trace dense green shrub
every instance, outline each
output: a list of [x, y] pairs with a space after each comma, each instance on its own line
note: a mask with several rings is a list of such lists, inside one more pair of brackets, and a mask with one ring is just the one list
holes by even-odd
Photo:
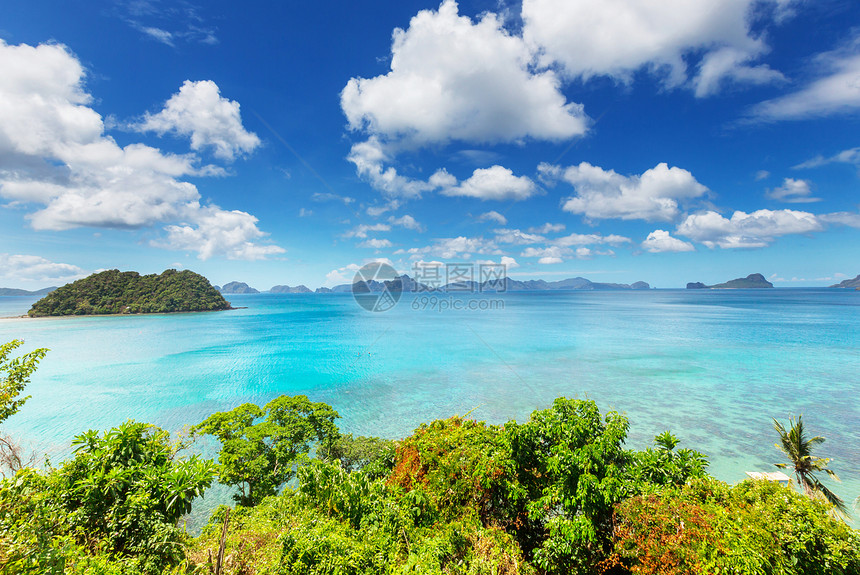
[[73, 443], [76, 449], [74, 458], [44, 474], [27, 468], [0, 484], [0, 565], [15, 566], [10, 572], [98, 572], [161, 573], [165, 568], [178, 565], [185, 557], [186, 534], [177, 525], [178, 519], [190, 510], [192, 499], [201, 495], [214, 478], [214, 463], [197, 457], [179, 458], [176, 453], [181, 444], [171, 444], [167, 433], [150, 425], [129, 421], [102, 434], [92, 431], [79, 435]]
[[340, 461], [342, 467], [348, 471], [362, 471], [374, 477], [386, 476], [391, 470], [395, 461], [395, 441], [377, 437], [355, 436], [351, 434], [341, 434], [327, 446], [321, 446], [317, 454], [328, 461]]
[[776, 483], [763, 481], [745, 481], [733, 487], [710, 478], [696, 480], [683, 487], [673, 487], [628, 499], [616, 507], [615, 552], [630, 573], [645, 574], [729, 573], [749, 575], [855, 575], [860, 573], [860, 536], [844, 523], [829, 514], [830, 506], [820, 501], [808, 498]]

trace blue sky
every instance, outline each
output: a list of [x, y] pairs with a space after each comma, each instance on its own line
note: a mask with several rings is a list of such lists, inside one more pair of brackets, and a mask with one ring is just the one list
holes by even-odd
[[557, 279], [576, 276], [611, 282], [646, 281], [658, 287], [682, 287], [688, 280], [713, 283], [759, 271], [779, 286], [828, 285], [860, 273], [860, 8], [853, 0], [693, 0], [655, 3], [643, 0], [526, 0], [522, 3], [472, 2], [249, 3], [123, 2], [58, 3], [6, 1], [0, 28], [0, 286], [33, 288], [65, 282], [100, 269], [117, 268], [152, 273], [171, 267], [193, 269], [219, 285], [237, 279], [264, 290], [276, 284], [319, 286], [348, 282], [358, 265], [382, 258], [407, 274], [417, 262], [503, 262], [512, 277]]

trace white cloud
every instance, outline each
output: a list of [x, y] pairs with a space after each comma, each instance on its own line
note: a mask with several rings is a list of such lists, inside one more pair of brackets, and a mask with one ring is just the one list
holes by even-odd
[[575, 233], [568, 235], [551, 240], [551, 244], [563, 247], [582, 246], [600, 244], [606, 244], [616, 246], [631, 242], [630, 238], [618, 235], [612, 234], [605, 236], [598, 234], [582, 234]]
[[38, 281], [43, 282], [51, 281], [62, 282], [70, 281], [84, 276], [86, 272], [77, 266], [70, 264], [53, 262], [43, 257], [32, 255], [27, 255], [0, 253], [0, 277], [3, 281], [15, 282], [19, 281], [28, 282]]
[[231, 162], [235, 157], [252, 153], [261, 143], [256, 134], [246, 131], [242, 124], [239, 103], [221, 97], [219, 88], [214, 82], [207, 80], [194, 82], [186, 80], [178, 92], [167, 101], [163, 110], [155, 114], [146, 114], [142, 122], [136, 128], [142, 131], [153, 131], [161, 135], [169, 132], [190, 137], [192, 149], [196, 151], [211, 148], [215, 156]]
[[860, 147], [859, 147], [844, 150], [830, 157], [818, 156], [793, 167], [796, 169], [804, 169], [815, 168], [833, 163], [845, 163], [860, 166]]
[[711, 248], [718, 246], [724, 248], [750, 248], [767, 246], [777, 237], [792, 234], [804, 234], [822, 230], [824, 226], [815, 215], [810, 213], [785, 209], [783, 210], [760, 210], [750, 213], [737, 211], [728, 219], [713, 211], [688, 216], [678, 227], [677, 233], [702, 243]]
[[410, 215], [404, 215], [399, 218], [395, 218], [394, 216], [390, 216], [388, 219], [389, 224], [411, 230], [422, 232], [426, 229]]
[[590, 219], [603, 219], [610, 218], [670, 221], [679, 215], [679, 202], [700, 197], [709, 190], [698, 182], [689, 171], [661, 163], [640, 175], [623, 176], [612, 170], [608, 171], [583, 161], [579, 166], [572, 166], [562, 171], [556, 166], [541, 164], [538, 169], [545, 178], [560, 177], [575, 188], [576, 196], [564, 200], [562, 207], [567, 212], [581, 214]]
[[558, 246], [548, 246], [539, 248], [535, 247], [527, 247], [521, 254], [522, 257], [535, 257], [539, 258], [538, 263], [543, 264], [549, 264], [562, 263], [565, 258], [587, 259], [595, 255], [611, 255], [612, 251], [606, 252], [598, 252], [586, 247], [579, 247], [575, 249], [570, 247]]
[[169, 46], [174, 47], [174, 40], [173, 35], [171, 32], [158, 28], [154, 27], [140, 26], [138, 29], [149, 37]]
[[402, 140], [414, 146], [456, 140], [467, 142], [514, 142], [527, 138], [561, 140], [580, 135], [586, 131], [587, 121], [580, 105], [566, 102], [555, 73], [550, 70], [537, 72], [532, 69], [532, 53], [520, 37], [509, 34], [496, 14], [486, 13], [474, 24], [469, 17], [459, 15], [455, 0], [444, 0], [437, 11], [423, 10], [413, 17], [407, 30], [395, 29], [391, 49], [391, 69], [388, 74], [371, 78], [352, 78], [341, 93], [341, 106], [353, 130], [364, 130], [391, 140]]
[[766, 179], [770, 176], [770, 172], [766, 170], [760, 170], [756, 172], [755, 176], [755, 180], [757, 181], [761, 181]]
[[357, 247], [364, 248], [370, 248], [379, 249], [391, 247], [392, 243], [386, 239], [382, 239], [370, 238], [361, 243], [357, 244]]
[[192, 211], [188, 222], [177, 225], [169, 225], [165, 227], [167, 238], [152, 241], [151, 245], [168, 249], [198, 252], [198, 259], [205, 260], [216, 255], [224, 255], [227, 259], [242, 260], [260, 260], [272, 255], [284, 253], [284, 249], [275, 245], [254, 243], [267, 235], [256, 227], [257, 218], [248, 213], [236, 210], [232, 211], [223, 210], [215, 206], [207, 206]]
[[448, 196], [460, 196], [471, 197], [483, 200], [523, 200], [529, 198], [537, 192], [537, 188], [533, 181], [525, 176], [515, 176], [511, 170], [498, 165], [488, 168], [474, 170], [473, 175], [455, 187], [447, 187], [442, 189], [441, 194]]
[[435, 256], [446, 260], [459, 259], [468, 259], [474, 254], [503, 255], [493, 241], [476, 238], [470, 238], [463, 236], [454, 238], [444, 238], [438, 239], [431, 245], [419, 248], [402, 249], [393, 252], [397, 255], [407, 255], [413, 260], [420, 260], [427, 256]]
[[500, 213], [496, 211], [491, 211], [481, 214], [477, 219], [478, 222], [495, 222], [501, 225], [506, 225], [508, 220], [505, 216]]
[[305, 208], [300, 208], [299, 213], [299, 217], [309, 217], [313, 215], [313, 211]]
[[565, 229], [565, 225], [560, 223], [556, 224], [548, 223], [542, 224], [544, 225], [534, 227], [530, 227], [527, 231], [531, 233], [542, 234], [555, 233], [563, 231]]
[[390, 231], [392, 226], [382, 223], [377, 224], [361, 224], [350, 230], [345, 233], [343, 237], [368, 238], [368, 232]]
[[606, 75], [628, 83], [636, 71], [643, 68], [662, 74], [668, 86], [679, 86], [688, 79], [687, 63], [704, 52], [693, 86], [697, 96], [711, 95], [725, 80], [757, 84], [780, 79], [781, 75], [763, 65], [754, 66], [751, 62], [767, 51], [767, 46], [750, 32], [750, 14], [758, 3], [754, 0], [698, 0], [694, 1], [608, 0], [523, 0], [524, 39], [540, 54], [540, 61], [543, 66], [560, 65], [567, 76], [585, 78]]
[[[190, 175], [223, 175], [223, 169], [212, 166], [199, 167], [195, 155], [172, 155], [136, 142], [122, 148], [106, 133], [102, 117], [88, 106], [92, 97], [83, 90], [84, 70], [77, 58], [62, 45], [8, 46], [0, 39], [0, 195], [20, 205], [41, 205], [39, 209], [27, 216], [36, 230], [63, 230], [82, 226], [124, 228], [140, 228], [162, 223], [183, 222], [168, 229], [168, 237], [178, 237], [182, 228], [196, 224], [211, 225], [218, 206], [201, 208], [197, 187], [179, 178]], [[261, 253], [274, 253], [274, 246], [252, 246], [241, 249], [229, 241], [216, 241], [209, 245], [225, 246], [228, 257], [259, 257]], [[239, 227], [247, 237], [262, 237], [254, 217], [245, 213], [246, 219]], [[204, 248], [201, 254], [214, 255], [210, 248]]]
[[354, 198], [347, 196], [342, 196], [334, 193], [326, 192], [315, 192], [311, 197], [312, 201], [321, 203], [326, 202], [335, 201], [344, 203], [346, 205], [352, 204], [355, 200]]
[[540, 235], [525, 233], [518, 229], [509, 229], [502, 228], [493, 230], [495, 234], [495, 242], [501, 244], [508, 244], [525, 245], [543, 242], [547, 239]]
[[541, 264], [556, 264], [563, 263], [564, 260], [562, 258], [553, 256], [547, 256], [539, 258], [538, 263]]
[[326, 274], [325, 286], [331, 286], [346, 283], [353, 283], [354, 276], [361, 266], [354, 264], [350, 264], [346, 266], [331, 271]]
[[646, 239], [641, 244], [643, 248], [652, 253], [671, 252], [684, 252], [695, 251], [695, 247], [688, 242], [672, 237], [668, 231], [658, 229], [650, 233]]
[[820, 117], [860, 111], [860, 52], [860, 36], [848, 48], [825, 53], [818, 56], [815, 61], [815, 70], [819, 72], [819, 77], [795, 92], [773, 99], [762, 102], [752, 108], [750, 115], [756, 119], [766, 121], [793, 120]]
[[726, 47], [709, 53], [705, 56], [699, 66], [699, 73], [693, 81], [695, 96], [700, 97], [710, 96], [719, 92], [722, 84], [732, 81], [739, 83], [758, 85], [785, 81], [785, 77], [779, 72], [772, 69], [765, 65], [751, 66], [747, 64], [758, 55], [757, 51], [741, 50], [736, 48]]
[[807, 180], [789, 178], [785, 178], [782, 186], [769, 190], [766, 194], [769, 198], [789, 203], [808, 203], [820, 201], [820, 198], [812, 197], [811, 183]]
[[390, 166], [386, 168], [385, 164], [393, 161], [378, 138], [372, 137], [366, 141], [353, 145], [347, 159], [355, 165], [358, 175], [366, 180], [375, 188], [390, 198], [396, 198], [413, 199], [418, 198], [424, 193], [444, 187], [455, 186], [458, 181], [443, 169], [436, 172], [426, 181], [411, 178], [399, 174], [395, 168]]
[[818, 216], [818, 220], [825, 223], [843, 225], [856, 228], [860, 228], [860, 213], [844, 212], [836, 212], [834, 213], [822, 214]]

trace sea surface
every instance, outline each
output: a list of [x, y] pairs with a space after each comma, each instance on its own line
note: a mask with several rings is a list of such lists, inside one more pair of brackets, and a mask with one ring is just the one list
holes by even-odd
[[51, 349], [26, 390], [32, 396], [23, 409], [4, 424], [4, 430], [55, 462], [68, 456], [72, 437], [88, 429], [106, 429], [132, 417], [175, 431], [244, 402], [264, 403], [281, 394], [302, 394], [333, 405], [341, 416], [340, 429], [358, 434], [402, 438], [423, 422], [460, 413], [489, 422], [522, 421], [560, 396], [594, 399], [602, 409], [622, 412], [630, 419], [629, 447], [643, 448], [667, 428], [681, 439], [680, 445], [707, 453], [712, 475], [731, 483], [745, 478], [744, 471], [770, 471], [782, 458], [772, 420], [802, 414], [808, 430], [827, 439], [820, 449], [843, 480], [832, 488], [850, 502], [860, 495], [860, 292], [831, 289], [776, 289], [768, 290], [664, 290], [609, 292], [540, 292], [436, 296], [406, 294], [392, 310], [368, 313], [348, 295], [245, 295], [228, 297], [237, 311], [118, 317], [8, 318], [25, 313], [36, 298], [0, 297], [0, 340], [25, 339], [25, 352], [41, 346]]

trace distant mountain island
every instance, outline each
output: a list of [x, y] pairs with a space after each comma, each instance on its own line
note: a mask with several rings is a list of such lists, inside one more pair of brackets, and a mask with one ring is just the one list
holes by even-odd
[[222, 287], [214, 286], [216, 290], [220, 291], [223, 294], [233, 295], [238, 294], [257, 294], [261, 292], [243, 282], [233, 281], [226, 284]]
[[550, 282], [543, 280], [532, 280], [522, 281], [506, 278], [481, 282], [470, 281], [449, 283], [439, 287], [432, 287], [416, 281], [405, 273], [394, 280], [383, 282], [372, 280], [368, 282], [361, 281], [354, 284], [343, 284], [328, 288], [318, 288], [315, 293], [349, 293], [353, 291], [365, 292], [382, 292], [386, 286], [397, 291], [410, 292], [436, 291], [443, 292], [512, 292], [523, 291], [622, 290], [650, 290], [650, 285], [642, 280], [631, 284], [604, 283], [592, 282], [587, 279], [580, 277]]
[[0, 288], [0, 297], [7, 296], [35, 296], [47, 294], [57, 289], [56, 285], [51, 287], [45, 288], [39, 290], [31, 291], [22, 289], [10, 288]]
[[860, 274], [858, 276], [852, 279], [848, 279], [843, 281], [838, 284], [833, 285], [828, 287], [835, 288], [849, 288], [860, 289]]
[[271, 293], [301, 294], [308, 293], [314, 293], [309, 288], [303, 285], [300, 285], [293, 287], [286, 285], [277, 285], [272, 287], [269, 291]]
[[188, 270], [178, 271], [170, 268], [161, 274], [141, 275], [136, 272], [123, 272], [112, 270], [97, 273], [58, 288], [36, 302], [28, 312], [31, 317], [53, 316], [158, 313], [223, 310], [231, 309], [230, 303], [213, 287], [205, 277]]
[[724, 283], [709, 286], [699, 282], [692, 282], [687, 284], [686, 289], [750, 289], [773, 288], [773, 284], [766, 280], [762, 274], [758, 273], [754, 273], [744, 278], [739, 278], [728, 281]]

